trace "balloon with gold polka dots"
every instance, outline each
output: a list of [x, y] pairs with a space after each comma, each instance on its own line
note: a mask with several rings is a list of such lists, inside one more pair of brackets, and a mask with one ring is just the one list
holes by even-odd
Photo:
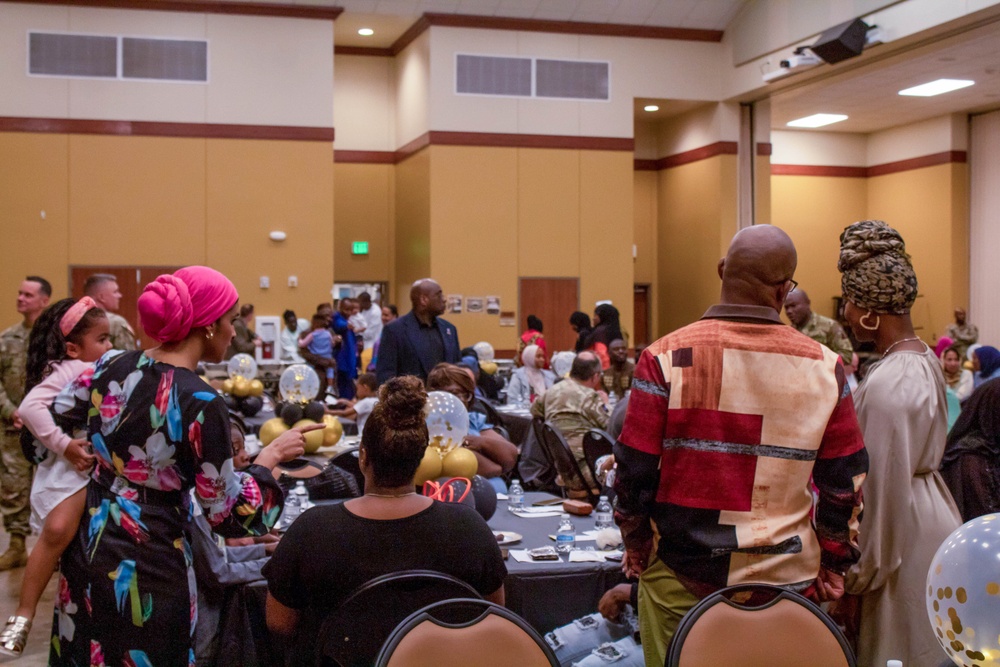
[[949, 536], [937, 550], [928, 572], [926, 592], [926, 604], [931, 630], [944, 651], [956, 665], [974, 665], [978, 667], [1000, 667], [1000, 514], [990, 514], [975, 519], [963, 525]]

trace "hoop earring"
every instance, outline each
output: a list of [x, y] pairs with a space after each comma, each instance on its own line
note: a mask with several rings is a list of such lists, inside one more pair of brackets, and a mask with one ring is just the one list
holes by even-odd
[[206, 340], [207, 340], [211, 341], [214, 337], [214, 332], [210, 330], [206, 330], [205, 336]]
[[866, 330], [870, 331], [874, 331], [878, 330], [880, 323], [880, 315], [875, 315], [876, 319], [875, 324], [871, 326], [865, 323], [865, 318], [870, 318], [873, 313], [870, 311], [860, 318], [859, 321], [860, 326]]

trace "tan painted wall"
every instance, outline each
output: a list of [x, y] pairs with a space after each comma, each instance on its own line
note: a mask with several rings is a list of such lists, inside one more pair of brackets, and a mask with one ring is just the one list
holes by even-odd
[[659, 287], [657, 283], [658, 233], [658, 195], [657, 190], [658, 174], [653, 171], [635, 171], [633, 175], [633, 197], [634, 215], [633, 240], [636, 246], [636, 257], [634, 261], [634, 279], [636, 284], [650, 284], [651, 297], [650, 312], [651, 329], [658, 330], [658, 321], [659, 306], [658, 301]]
[[[392, 164], [334, 164], [334, 178], [336, 186], [334, 241], [336, 274], [336, 282], [392, 281], [395, 252], [395, 170]], [[369, 254], [365, 256], [351, 255], [352, 241], [369, 241]]]
[[918, 278], [920, 298], [913, 310], [913, 319], [920, 335], [930, 342], [942, 335], [946, 326], [952, 321], [954, 307], [967, 307], [969, 290], [968, 229], [968, 173], [966, 164], [946, 164], [870, 178], [868, 185], [868, 217], [884, 220], [899, 230], [905, 240]]
[[395, 167], [395, 283], [390, 289], [401, 315], [410, 310], [409, 289], [413, 281], [430, 276], [431, 267], [430, 246], [430, 150], [423, 150], [410, 157]]
[[800, 286], [809, 294], [813, 310], [822, 315], [830, 317], [834, 315], [833, 297], [841, 295], [840, 275], [836, 268], [839, 251], [839, 235], [848, 224], [867, 217], [867, 181], [862, 178], [798, 176], [772, 176], [771, 181], [772, 203], [772, 223], [786, 231], [792, 238], [798, 252], [798, 266], [795, 277]]
[[658, 222], [658, 318], [653, 327], [653, 338], [664, 335], [699, 318], [710, 305], [718, 302], [720, 284], [717, 275], [717, 265], [736, 230], [737, 211], [736, 202], [737, 161], [735, 155], [722, 155], [657, 172], [658, 180], [657, 218]]
[[[243, 301], [255, 303], [259, 315], [279, 314], [286, 307], [307, 312], [328, 295], [333, 279], [333, 167], [328, 143], [320, 142], [293, 142], [1, 133], [0, 142], [0, 227], [10, 231], [7, 257], [0, 267], [0, 285], [15, 286], [26, 273], [43, 274], [51, 280], [58, 296], [66, 295], [69, 265], [176, 265], [206, 263], [224, 272], [235, 282]], [[280, 245], [268, 240], [268, 231], [284, 230], [289, 238]], [[269, 276], [272, 287], [265, 291], [258, 287], [260, 275]], [[297, 275], [300, 287], [287, 288], [288, 275]], [[12, 309], [0, 322], [17, 319]]]

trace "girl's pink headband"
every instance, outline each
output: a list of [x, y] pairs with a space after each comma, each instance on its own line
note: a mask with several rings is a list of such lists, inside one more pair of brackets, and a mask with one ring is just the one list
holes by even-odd
[[70, 307], [60, 320], [60, 330], [63, 336], [68, 336], [88, 311], [93, 308], [97, 307], [96, 303], [90, 296], [84, 296]]

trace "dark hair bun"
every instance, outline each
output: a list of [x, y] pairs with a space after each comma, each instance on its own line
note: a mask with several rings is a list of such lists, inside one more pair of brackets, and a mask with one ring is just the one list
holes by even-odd
[[389, 380], [380, 388], [379, 397], [386, 423], [394, 430], [402, 430], [415, 427], [425, 421], [424, 410], [427, 398], [427, 394], [423, 384], [419, 378], [412, 376], [400, 376]]

